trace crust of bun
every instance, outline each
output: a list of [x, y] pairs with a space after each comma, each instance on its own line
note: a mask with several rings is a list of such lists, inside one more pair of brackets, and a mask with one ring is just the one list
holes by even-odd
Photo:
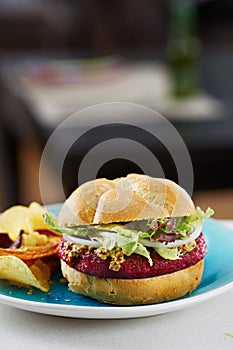
[[78, 271], [68, 266], [65, 262], [61, 260], [61, 267], [63, 275], [67, 280], [69, 284], [69, 289], [74, 292], [93, 298], [105, 303], [120, 305], [137, 305], [150, 304], [172, 300], [182, 297], [196, 288], [200, 282], [203, 271], [204, 261], [203, 259], [196, 264], [190, 267], [168, 274], [151, 278], [137, 279], [125, 279], [103, 278], [88, 275]]
[[77, 188], [65, 202], [59, 214], [58, 223], [60, 225], [100, 224], [105, 224], [113, 222], [122, 222], [155, 218], [186, 216], [195, 214], [195, 207], [190, 197], [186, 191], [178, 185], [170, 180], [150, 177], [145, 175], [130, 174], [126, 177], [113, 180], [101, 179], [92, 180], [86, 183]]
[[99, 200], [104, 193], [109, 191], [116, 187], [112, 181], [105, 179], [96, 179], [96, 180], [88, 182], [82, 185], [75, 190], [65, 202], [61, 209], [58, 220], [61, 225], [75, 225], [88, 224], [93, 223], [96, 210]]

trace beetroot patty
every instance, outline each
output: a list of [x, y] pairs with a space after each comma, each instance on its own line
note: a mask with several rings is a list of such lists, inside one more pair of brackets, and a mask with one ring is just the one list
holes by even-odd
[[82, 252], [68, 260], [66, 248], [64, 247], [65, 241], [62, 237], [59, 246], [59, 257], [67, 263], [71, 267], [79, 271], [87, 274], [105, 278], [137, 279], [158, 276], [174, 272], [191, 266], [203, 259], [206, 253], [206, 242], [202, 233], [196, 240], [196, 247], [190, 252], [186, 253], [175, 260], [171, 260], [165, 259], [160, 256], [152, 249], [150, 253], [153, 262], [153, 266], [150, 266], [148, 260], [144, 257], [138, 254], [134, 254], [125, 257], [125, 261], [121, 263], [120, 271], [113, 271], [109, 269], [110, 258], [103, 260], [93, 252], [86, 254]]

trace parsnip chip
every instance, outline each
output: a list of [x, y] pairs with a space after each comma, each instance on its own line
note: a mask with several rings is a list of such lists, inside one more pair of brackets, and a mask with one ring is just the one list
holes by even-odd
[[50, 270], [46, 263], [45, 263], [40, 260], [35, 261], [29, 268], [22, 260], [15, 256], [0, 256], [0, 278], [5, 279], [19, 285], [36, 287], [37, 288], [44, 292], [48, 292], [49, 286]]
[[46, 212], [44, 208], [36, 202], [32, 202], [29, 207], [17, 205], [10, 208], [4, 211], [0, 217], [0, 233], [7, 233], [12, 241], [16, 240], [18, 236], [20, 231], [22, 230], [27, 233], [31, 233], [38, 230], [46, 230], [51, 231], [51, 229], [44, 221], [43, 216]]
[[0, 248], [0, 257], [7, 256], [14, 256], [26, 262], [27, 261], [32, 261], [34, 260], [52, 256], [56, 256], [58, 251], [58, 242], [50, 242], [46, 244], [38, 246], [27, 247], [16, 249], [8, 249]]

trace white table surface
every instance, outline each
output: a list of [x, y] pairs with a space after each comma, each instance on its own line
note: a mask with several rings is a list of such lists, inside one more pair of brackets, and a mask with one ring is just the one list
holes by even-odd
[[[159, 349], [188, 349], [206, 349], [204, 350], [212, 349], [233, 349], [233, 338], [226, 334], [233, 331], [233, 289], [215, 298], [197, 305], [178, 311], [151, 317], [134, 319], [112, 320], [100, 320], [76, 319], [51, 316], [29, 312], [0, 304], [0, 349], [15, 349], [19, 350], [56, 349], [110, 349], [135, 349]], [[223, 222], [233, 228], [233, 220]]]

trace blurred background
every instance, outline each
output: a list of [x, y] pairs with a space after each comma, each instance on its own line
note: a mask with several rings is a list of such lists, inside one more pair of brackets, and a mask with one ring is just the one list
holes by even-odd
[[[233, 2], [229, 0], [196, 1], [186, 0], [120, 0], [116, 1], [98, 0], [0, 0], [0, 207], [1, 211], [14, 204], [27, 204], [34, 200], [41, 202], [39, 183], [39, 169], [41, 156], [47, 140], [59, 124], [74, 112], [95, 104], [116, 101], [138, 103], [160, 112], [172, 123], [182, 137], [190, 153], [194, 171], [194, 201], [205, 209], [209, 205], [215, 209], [215, 218], [233, 218]], [[177, 181], [177, 171], [166, 148], [146, 133], [121, 125], [114, 125], [115, 121], [109, 115], [109, 126], [93, 129], [77, 141], [67, 155], [63, 170], [63, 186], [67, 196], [78, 186], [77, 173], [81, 162], [87, 152], [97, 144], [110, 138], [127, 137], [137, 140], [150, 149], [161, 164], [167, 178]], [[46, 171], [47, 203], [59, 202], [63, 198], [56, 185], [56, 160], [71, 134], [85, 125], [76, 125], [61, 131], [61, 138], [48, 157]], [[98, 177], [114, 178], [132, 172], [142, 172], [138, 165], [122, 157], [105, 163], [98, 171]], [[141, 117], [141, 128], [147, 122]]]

